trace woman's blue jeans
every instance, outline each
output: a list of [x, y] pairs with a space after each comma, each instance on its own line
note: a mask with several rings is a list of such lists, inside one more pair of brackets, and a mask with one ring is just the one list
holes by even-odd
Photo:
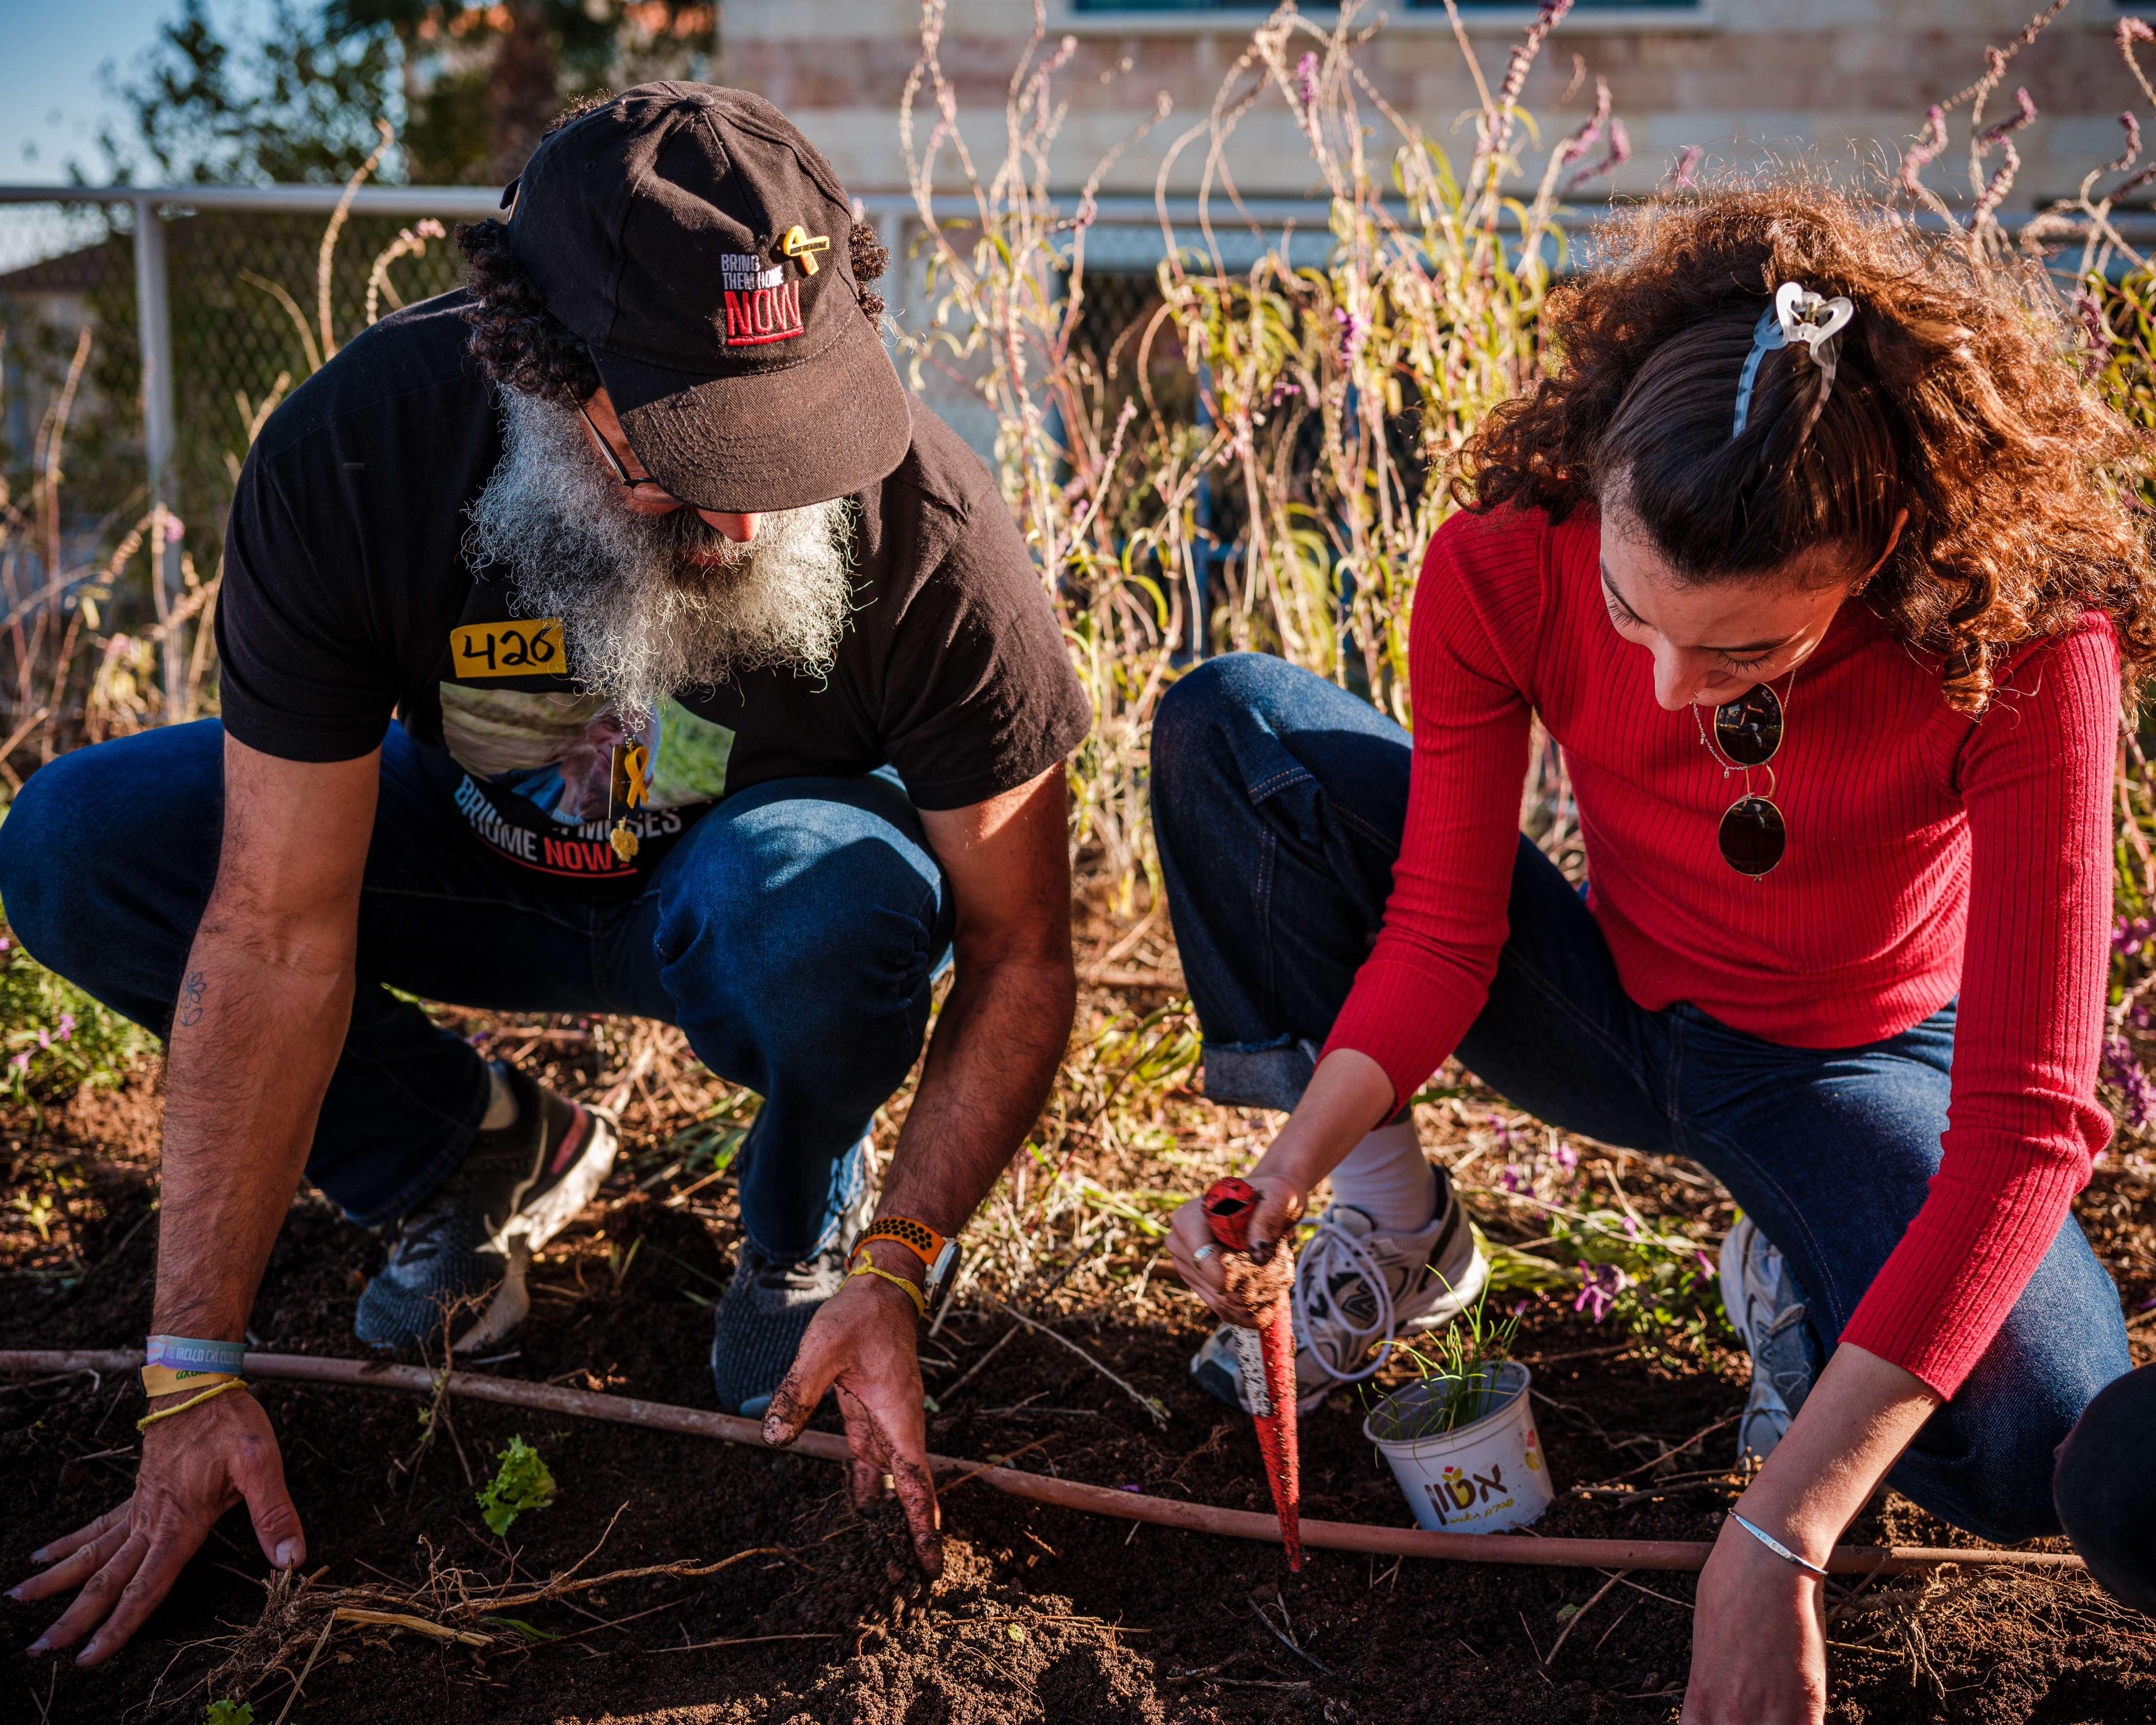
[[[766, 1257], [788, 1262], [814, 1250], [845, 1190], [847, 1154], [913, 1065], [925, 1037], [932, 976], [949, 947], [953, 915], [947, 886], [906, 794], [890, 775], [776, 781], [737, 793], [696, 821], [641, 891], [557, 880], [495, 858], [472, 839], [463, 819], [430, 785], [411, 742], [393, 726], [383, 741], [379, 800], [360, 901], [357, 986], [350, 1029], [321, 1111], [307, 1177], [359, 1223], [391, 1221], [429, 1194], [464, 1155], [487, 1105], [487, 1075], [480, 1053], [392, 990], [471, 1008], [519, 1013], [629, 1014], [677, 1024], [709, 1069], [766, 1099], [738, 1163], [743, 1230]], [[61, 757], [32, 776], [0, 827], [0, 899], [14, 933], [38, 960], [139, 1024], [163, 1032], [218, 866], [223, 822], [223, 727], [211, 720], [113, 741]]]
[[[1947, 1122], [1954, 1018], [1953, 1004], [1899, 1034], [1852, 1049], [1784, 1048], [1729, 1028], [1684, 1003], [1649, 1013], [1627, 998], [1601, 932], [1575, 889], [1523, 838], [1513, 864], [1507, 938], [1486, 1004], [1457, 1050], [1461, 1063], [1517, 1106], [1559, 1128], [1645, 1153], [1688, 1157], [1711, 1170], [1784, 1253], [1806, 1310], [1814, 1376], [1924, 1199]], [[1173, 686], [1163, 703], [1152, 738], [1153, 817], [1176, 937], [1204, 1034], [1206, 1091], [1217, 1101], [1291, 1109], [1380, 927], [1405, 818], [1410, 763], [1408, 734], [1362, 700], [1274, 657], [1240, 654], [1207, 662]], [[2052, 1454], [2095, 1394], [2130, 1365], [2117, 1291], [2074, 1221], [2066, 1220], [1991, 1346], [1889, 1476], [1892, 1486], [1940, 1517], [1994, 1541], [2058, 1532], [2051, 1493]]]

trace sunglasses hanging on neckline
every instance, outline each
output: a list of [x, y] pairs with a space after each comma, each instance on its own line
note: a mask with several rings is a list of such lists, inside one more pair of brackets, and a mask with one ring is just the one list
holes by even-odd
[[[1712, 730], [1714, 745], [1723, 758], [1726, 768], [1748, 769], [1768, 766], [1778, 752], [1784, 739], [1785, 720], [1783, 702], [1768, 685], [1758, 684], [1735, 700], [1715, 707]], [[1717, 846], [1725, 862], [1736, 871], [1756, 879], [1768, 873], [1783, 860], [1787, 846], [1787, 828], [1782, 812], [1769, 796], [1748, 792], [1723, 811], [1717, 831]]]

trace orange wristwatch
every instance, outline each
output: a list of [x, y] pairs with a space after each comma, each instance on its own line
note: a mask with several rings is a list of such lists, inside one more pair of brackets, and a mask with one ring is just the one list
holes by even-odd
[[927, 1276], [921, 1291], [924, 1307], [932, 1303], [949, 1286], [960, 1260], [960, 1250], [956, 1238], [947, 1238], [924, 1224], [906, 1217], [892, 1216], [878, 1219], [864, 1230], [855, 1240], [853, 1255], [858, 1255], [869, 1244], [876, 1240], [888, 1240], [911, 1251], [922, 1262]]

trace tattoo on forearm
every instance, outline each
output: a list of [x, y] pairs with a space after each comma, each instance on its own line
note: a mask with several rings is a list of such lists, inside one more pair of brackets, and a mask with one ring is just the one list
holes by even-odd
[[184, 1026], [193, 1026], [203, 1015], [207, 979], [203, 970], [195, 969], [187, 973], [184, 979], [177, 1022]]

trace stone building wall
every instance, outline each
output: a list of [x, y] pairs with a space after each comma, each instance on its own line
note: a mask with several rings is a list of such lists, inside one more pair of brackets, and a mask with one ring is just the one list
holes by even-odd
[[[1620, 192], [1650, 189], [1686, 145], [1703, 146], [1711, 161], [1804, 153], [1840, 169], [1897, 157], [1930, 103], [1953, 94], [1982, 70], [1985, 44], [2006, 41], [2025, 23], [2036, 0], [1705, 0], [1696, 7], [1576, 10], [1553, 36], [1524, 92], [1526, 107], [1568, 128], [1592, 104], [1594, 74], [1607, 77], [1636, 152], [1614, 183]], [[917, 49], [918, 0], [729, 0], [724, 24], [726, 77], [768, 95], [826, 149], [852, 190], [904, 190], [896, 116], [900, 93]], [[1074, 187], [1166, 92], [1174, 115], [1110, 174], [1108, 190], [1151, 193], [1165, 141], [1203, 119], [1264, 10], [1106, 13], [1047, 0], [1050, 41], [1070, 33], [1080, 46], [1060, 85], [1071, 105], [1051, 175], [1060, 187]], [[2010, 67], [2003, 100], [2025, 84], [2041, 117], [2017, 138], [2025, 164], [2011, 208], [2071, 190], [2088, 165], [2117, 153], [2118, 111], [2138, 94], [2112, 44], [2119, 0], [2076, 0]], [[1450, 129], [1476, 97], [1443, 8], [1397, 6], [1359, 59], [1381, 95], [1463, 160], [1471, 133]], [[1031, 18], [1027, 0], [952, 0], [942, 58], [962, 99], [962, 126], [978, 158], [1000, 153], [1004, 90]], [[1298, 197], [1313, 190], [1307, 155], [1285, 108], [1272, 101], [1245, 120], [1236, 137], [1235, 173], [1245, 193]], [[1532, 7], [1471, 8], [1469, 35], [1493, 84]], [[1194, 190], [1200, 151], [1178, 162], [1173, 189]], [[1589, 76], [1561, 105], [1578, 54]]]

